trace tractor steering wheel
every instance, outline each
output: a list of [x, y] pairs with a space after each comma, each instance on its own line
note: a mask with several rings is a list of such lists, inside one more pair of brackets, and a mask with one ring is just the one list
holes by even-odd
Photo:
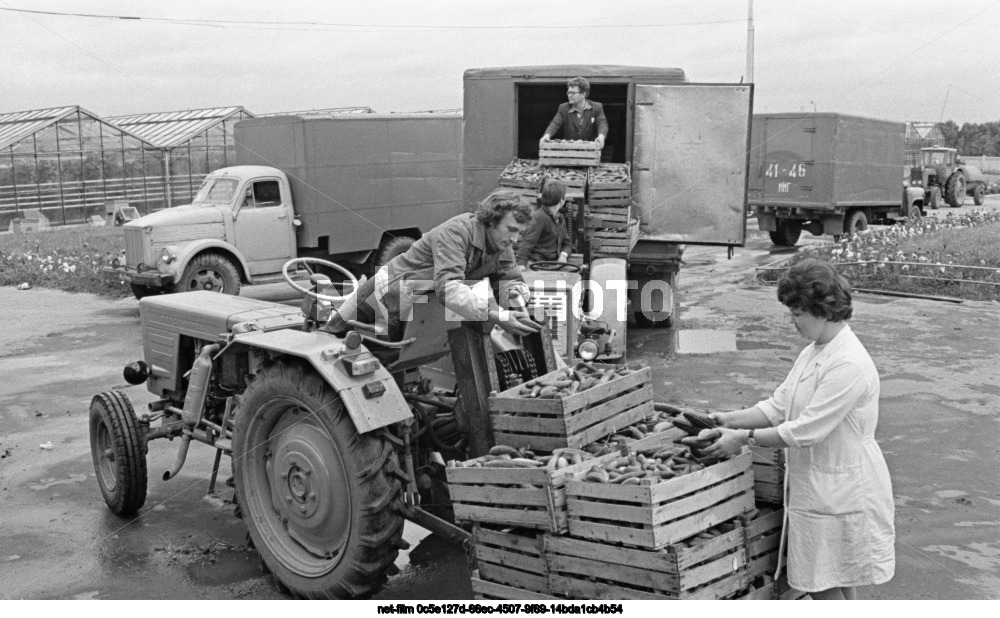
[[538, 261], [530, 264], [528, 268], [532, 271], [556, 272], [581, 273], [581, 267], [575, 264], [567, 262], [549, 261]]
[[343, 300], [344, 296], [329, 296], [317, 293], [302, 286], [292, 279], [290, 272], [292, 266], [298, 267], [300, 265], [304, 266], [311, 276], [315, 274], [310, 264], [331, 268], [345, 275], [350, 283], [352, 292], [358, 288], [359, 283], [352, 273], [343, 267], [335, 263], [317, 258], [305, 257], [292, 259], [284, 264], [282, 270], [282, 274], [287, 284], [297, 291], [308, 297], [314, 298], [319, 301], [336, 302]]

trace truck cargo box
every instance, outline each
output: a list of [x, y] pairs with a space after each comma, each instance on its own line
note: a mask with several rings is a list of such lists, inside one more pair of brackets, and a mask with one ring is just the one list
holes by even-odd
[[538, 159], [539, 140], [561, 104], [566, 101], [566, 80], [580, 75], [591, 84], [589, 99], [603, 104], [610, 129], [600, 159], [606, 163], [632, 163], [632, 211], [641, 217], [641, 234], [633, 251], [650, 255], [664, 253], [662, 245], [670, 243], [743, 246], [745, 239], [746, 188], [752, 89], [750, 84], [690, 84], [681, 68], [605, 65], [563, 65], [470, 69], [464, 74], [464, 189], [466, 206], [472, 206], [496, 188], [498, 178], [513, 158]]
[[832, 113], [779, 113], [754, 115], [751, 136], [749, 205], [754, 206], [780, 206], [832, 211], [865, 206], [899, 206], [904, 165], [904, 139], [905, 125], [901, 123]]
[[337, 246], [328, 248], [333, 253], [369, 250], [377, 246], [384, 230], [411, 228], [424, 232], [462, 211], [461, 181], [462, 115], [452, 113], [434, 114], [338, 114], [327, 117], [276, 116], [244, 120], [235, 125], [236, 164], [272, 166], [284, 171], [288, 176], [301, 225], [299, 232], [299, 247], [320, 247], [335, 229]]

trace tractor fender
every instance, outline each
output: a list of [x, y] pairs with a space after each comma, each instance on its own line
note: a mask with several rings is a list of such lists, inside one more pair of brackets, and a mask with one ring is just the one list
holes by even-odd
[[170, 247], [176, 251], [176, 258], [169, 266], [176, 282], [180, 279], [190, 261], [200, 254], [208, 251], [220, 254], [232, 260], [240, 273], [241, 280], [249, 283], [249, 270], [246, 261], [240, 252], [232, 245], [217, 239], [201, 239]]
[[[328, 333], [284, 329], [275, 331], [253, 331], [235, 335], [232, 340], [215, 358], [242, 352], [267, 352], [269, 356], [284, 355], [300, 358], [309, 363], [317, 372], [340, 396], [358, 432], [363, 434], [385, 426], [412, 418], [412, 413], [393, 377], [385, 367], [381, 366], [373, 373], [356, 377], [350, 375], [343, 361], [345, 356], [356, 357], [359, 353], [368, 351], [364, 346], [352, 350], [348, 349], [342, 340]], [[365, 394], [365, 386], [382, 391], [380, 395], [370, 397]]]

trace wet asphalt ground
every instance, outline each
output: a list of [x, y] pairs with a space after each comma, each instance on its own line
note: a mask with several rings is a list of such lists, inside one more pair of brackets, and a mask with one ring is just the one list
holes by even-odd
[[[204, 500], [214, 453], [195, 443], [179, 476], [167, 482], [159, 478], [173, 463], [178, 442], [153, 441], [148, 457], [149, 493], [138, 518], [128, 522], [109, 513], [101, 497], [92, 467], [87, 430], [87, 410], [93, 394], [119, 386], [139, 409], [153, 399], [141, 386], [127, 386], [120, 375], [123, 364], [141, 357], [138, 305], [134, 299], [115, 300], [36, 289], [22, 292], [9, 285], [0, 291], [0, 599], [279, 599], [287, 597], [260, 567], [256, 552], [247, 546], [245, 527], [224, 502], [233, 492], [223, 484], [230, 466], [224, 459], [216, 500]], [[883, 379], [877, 438], [888, 460], [896, 499], [897, 571], [890, 584], [859, 591], [862, 599], [984, 599], [1000, 597], [1000, 382], [1000, 304], [968, 301], [957, 304], [856, 293], [852, 326], [872, 355]], [[679, 280], [677, 328], [633, 330], [628, 335], [628, 361], [651, 365], [658, 399], [677, 404], [724, 409], [748, 406], [769, 395], [785, 375], [803, 345], [770, 286], [754, 281], [754, 269], [790, 255], [772, 247], [764, 235], [751, 229], [747, 245], [727, 261], [724, 248], [688, 248]], [[412, 545], [396, 562], [400, 570], [376, 599], [472, 599], [465, 552], [409, 523], [404, 536]], [[290, 297], [281, 284], [246, 290], [248, 295], [275, 300]], [[990, 196], [987, 207], [1000, 208], [1000, 196]], [[798, 249], [824, 240], [806, 236]]]

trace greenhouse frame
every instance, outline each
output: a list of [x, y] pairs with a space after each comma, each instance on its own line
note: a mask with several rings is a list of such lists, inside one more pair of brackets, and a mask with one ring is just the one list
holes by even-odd
[[216, 169], [232, 164], [234, 155], [233, 126], [237, 121], [254, 116], [239, 106], [103, 118], [78, 106], [0, 113], [0, 230], [11, 229], [14, 219], [43, 219], [52, 226], [86, 223], [96, 216], [103, 218], [116, 206], [133, 206], [142, 214], [189, 202], [205, 176]]

